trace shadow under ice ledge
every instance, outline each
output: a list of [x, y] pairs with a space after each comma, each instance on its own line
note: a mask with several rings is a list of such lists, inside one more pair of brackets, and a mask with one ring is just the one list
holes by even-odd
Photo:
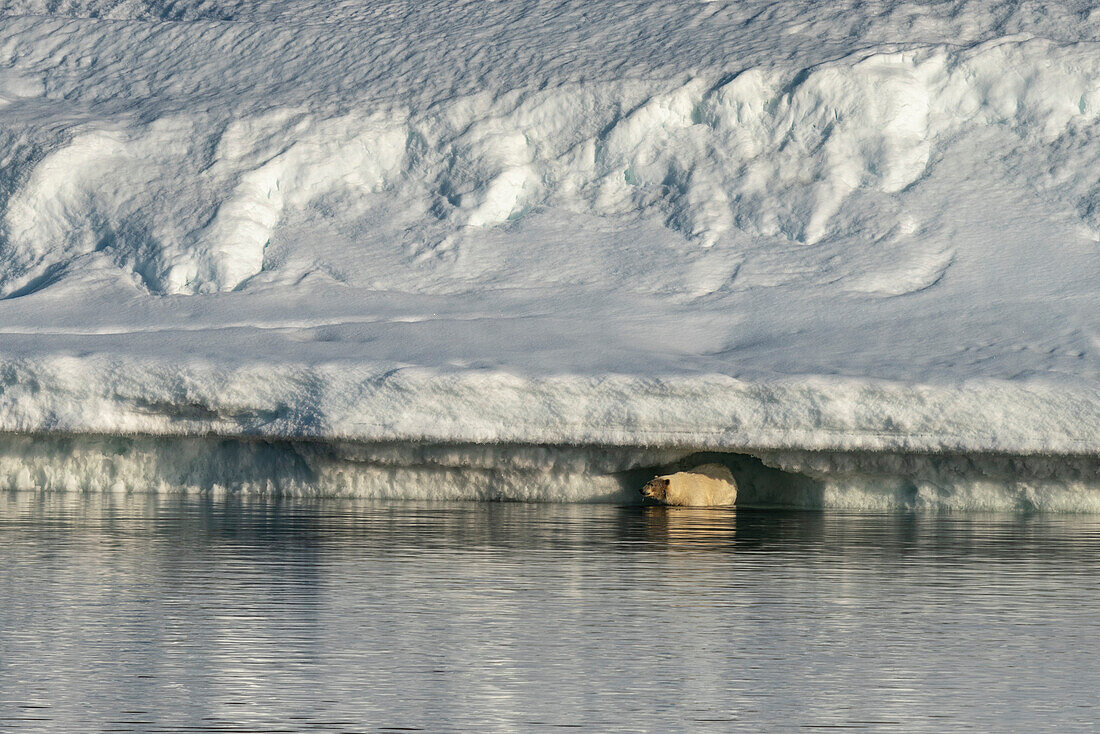
[[639, 488], [655, 474], [715, 462], [728, 466], [739, 484], [738, 506], [887, 512], [902, 511], [1011, 511], [1100, 512], [1100, 457], [1081, 456], [792, 451], [714, 452], [685, 448], [423, 443], [401, 442], [375, 443], [199, 437], [0, 434], [0, 489], [39, 492], [205, 494], [214, 496], [333, 497], [405, 500], [460, 500], [640, 504]]

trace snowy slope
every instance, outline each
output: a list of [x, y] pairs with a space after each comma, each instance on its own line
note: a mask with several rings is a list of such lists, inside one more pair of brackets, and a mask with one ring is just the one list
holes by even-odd
[[1100, 449], [1100, 7], [1088, 2], [656, 2], [556, 1], [403, 2], [7, 1], [0, 11], [0, 432], [171, 434], [486, 444], [578, 444], [650, 451], [613, 471], [657, 464], [663, 450], [751, 451], [778, 466], [806, 465], [775, 451], [863, 451], [1094, 455]]

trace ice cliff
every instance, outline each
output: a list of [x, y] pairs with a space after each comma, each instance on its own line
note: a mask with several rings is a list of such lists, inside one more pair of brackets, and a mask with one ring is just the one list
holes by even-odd
[[[947, 0], [939, 2], [735, 2], [531, 0], [427, 3], [296, 0], [0, 0], [0, 434], [0, 485], [101, 486], [100, 469], [52, 471], [19, 435], [60, 436], [214, 436], [272, 441], [342, 441], [350, 445], [569, 446], [633, 457], [576, 476], [611, 476], [704, 450], [745, 454], [827, 484], [830, 476], [889, 476], [895, 505], [952, 504], [914, 483], [919, 474], [950, 494], [942, 466], [882, 463], [873, 456], [965, 456], [1028, 456], [1026, 472], [1063, 487], [1100, 485], [1088, 459], [1100, 450], [1100, 13], [1090, 2]], [[501, 497], [578, 499], [616, 497], [617, 483], [543, 491], [521, 481]], [[171, 451], [147, 437], [138, 465], [168, 467]], [[858, 465], [796, 459], [784, 451], [861, 457]], [[121, 470], [126, 488], [156, 483], [157, 472]], [[371, 480], [332, 491], [402, 495]], [[822, 486], [817, 505], [878, 506], [829, 494]], [[265, 486], [308, 487], [315, 469]], [[1067, 457], [1065, 476], [1033, 457]], [[439, 496], [492, 495], [455, 486]], [[351, 474], [386, 462], [358, 457]]]

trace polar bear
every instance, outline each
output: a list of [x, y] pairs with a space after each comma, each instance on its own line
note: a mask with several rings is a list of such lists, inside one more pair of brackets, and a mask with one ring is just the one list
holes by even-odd
[[641, 491], [644, 497], [654, 499], [667, 505], [684, 506], [728, 506], [734, 504], [737, 494], [737, 485], [729, 469], [722, 465], [713, 463], [698, 466], [690, 470], [656, 477], [645, 485]]

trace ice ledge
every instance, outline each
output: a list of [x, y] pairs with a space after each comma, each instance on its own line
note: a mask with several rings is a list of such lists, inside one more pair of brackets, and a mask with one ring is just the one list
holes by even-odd
[[446, 370], [359, 363], [221, 365], [204, 360], [183, 364], [97, 356], [0, 359], [0, 433], [65, 433], [182, 436], [211, 435], [281, 439], [320, 439], [359, 442], [414, 442], [679, 448], [697, 450], [758, 452], [775, 450], [1094, 455], [1100, 452], [1100, 385], [1083, 380], [1057, 382], [975, 379], [926, 385], [830, 376], [791, 376], [748, 380], [714, 374], [525, 376], [498, 370]]

